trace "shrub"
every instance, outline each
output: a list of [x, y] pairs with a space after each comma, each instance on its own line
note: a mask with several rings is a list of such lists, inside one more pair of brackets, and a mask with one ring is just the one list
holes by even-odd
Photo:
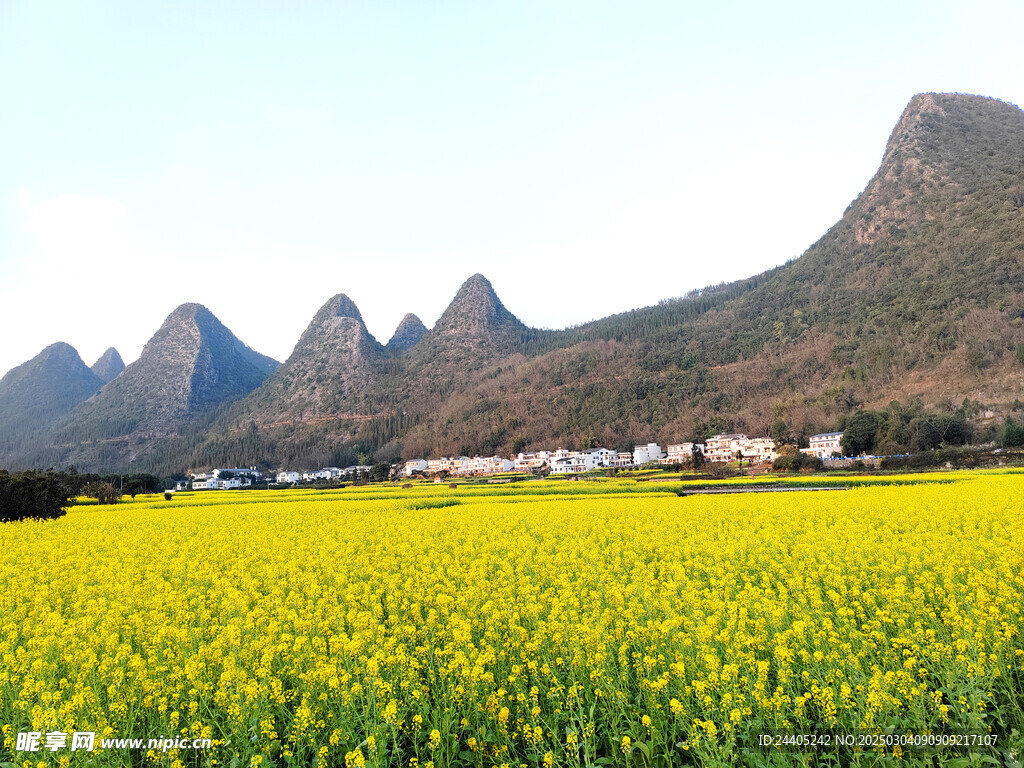
[[122, 494], [112, 483], [99, 481], [90, 483], [86, 486], [83, 492], [85, 496], [96, 499], [99, 504], [114, 504], [119, 502]]
[[0, 523], [28, 519], [54, 519], [65, 515], [71, 503], [67, 486], [53, 472], [23, 472], [12, 474], [0, 469]]
[[796, 471], [813, 472], [821, 471], [823, 467], [823, 462], [817, 457], [801, 453], [790, 453], [782, 455], [775, 459], [772, 465], [773, 470], [798, 472]]
[[1008, 419], [1004, 433], [1004, 445], [1008, 447], [1013, 447], [1024, 446], [1024, 426], [1018, 425]]

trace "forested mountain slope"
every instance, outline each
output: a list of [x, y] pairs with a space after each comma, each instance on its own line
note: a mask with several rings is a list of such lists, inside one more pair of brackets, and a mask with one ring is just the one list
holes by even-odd
[[145, 346], [139, 358], [107, 384], [97, 394], [74, 409], [36, 444], [23, 463], [50, 466], [73, 464], [81, 468], [111, 471], [130, 465], [141, 469], [148, 466], [148, 453], [156, 443], [179, 433], [201, 416], [257, 388], [279, 364], [244, 345], [209, 310], [198, 304], [184, 304], [173, 311]]
[[754, 278], [564, 331], [538, 335], [523, 346], [524, 355], [493, 366], [481, 379], [454, 395], [403, 439], [409, 454], [477, 446], [505, 449], [518, 436], [530, 444], [598, 442], [626, 446], [634, 440], [696, 438], [718, 429], [797, 436], [828, 427], [857, 404], [880, 404], [919, 396], [929, 403], [976, 398], [999, 409], [1024, 394], [1024, 113], [1010, 104], [975, 96], [923, 94], [912, 99], [890, 137], [879, 170], [837, 223], [799, 259]]
[[[372, 339], [352, 301], [340, 293], [320, 310], [283, 367], [247, 396], [206, 409], [173, 432], [166, 421], [138, 455], [147, 468], [164, 472], [217, 465], [307, 466], [454, 453], [510, 453], [514, 447], [601, 444], [622, 449], [647, 440], [687, 440], [725, 429], [795, 439], [829, 428], [860, 406], [886, 406], [892, 399], [944, 408], [965, 401], [1003, 415], [1024, 392], [1024, 113], [1013, 105], [982, 97], [953, 94], [921, 94], [912, 99], [889, 137], [878, 171], [836, 224], [800, 257], [763, 274], [569, 329], [547, 332], [526, 327], [504, 305], [481, 274], [468, 278], [432, 329], [407, 316], [387, 348]], [[115, 440], [125, 429], [98, 430], [88, 404], [70, 417], [63, 438]], [[155, 391], [142, 399], [158, 410], [176, 399], [173, 391]], [[103, 390], [102, 398], [131, 372], [131, 366]]]
[[67, 343], [59, 342], [47, 347], [31, 360], [9, 371], [0, 381], [0, 467], [11, 456], [23, 450], [59, 419], [100, 390], [104, 383], [82, 360], [77, 351]]

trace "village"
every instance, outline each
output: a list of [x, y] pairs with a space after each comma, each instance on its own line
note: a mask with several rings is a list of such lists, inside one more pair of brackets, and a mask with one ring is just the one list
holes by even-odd
[[[695, 454], [699, 454], [705, 462], [726, 463], [743, 460], [752, 465], [769, 465], [778, 457], [775, 441], [766, 437], [751, 438], [744, 434], [719, 434], [707, 439], [704, 444], [689, 442], [668, 445], [664, 451], [657, 442], [634, 446], [633, 452], [622, 452], [600, 447], [577, 451], [559, 448], [554, 451], [543, 450], [518, 454], [515, 458], [489, 457], [444, 457], [436, 459], [413, 459], [405, 462], [401, 472], [406, 476], [423, 475], [476, 476], [511, 472], [524, 473], [578, 474], [599, 469], [630, 469], [653, 465], [675, 465], [692, 464]], [[824, 460], [840, 454], [841, 432], [816, 434], [810, 438], [810, 446], [800, 452]]]
[[[702, 443], [687, 442], [667, 445], [665, 450], [657, 443], [636, 445], [631, 453], [598, 447], [575, 451], [562, 448], [520, 453], [513, 458], [494, 456], [459, 456], [408, 460], [391, 468], [390, 475], [432, 477], [437, 479], [451, 477], [480, 477], [507, 473], [573, 475], [604, 469], [633, 469], [642, 467], [688, 465], [703, 462], [718, 464], [745, 462], [750, 466], [770, 466], [779, 455], [775, 441], [766, 437], [749, 437], [744, 434], [716, 434]], [[266, 478], [257, 468], [218, 468], [206, 473], [193, 474], [190, 480], [178, 482], [175, 490], [226, 490], [247, 488], [261, 482], [289, 485], [336, 481], [359, 481], [369, 479], [372, 467], [368, 465], [354, 465], [345, 468], [327, 467], [302, 472], [284, 469]], [[808, 448], [799, 449], [801, 453], [824, 461], [840, 461], [842, 431], [811, 435]]]

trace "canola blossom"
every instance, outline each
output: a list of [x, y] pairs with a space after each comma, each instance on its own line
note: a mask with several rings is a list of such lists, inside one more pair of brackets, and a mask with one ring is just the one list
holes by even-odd
[[[0, 570], [0, 761], [19, 765], [502, 766], [793, 764], [798, 752], [756, 747], [758, 734], [822, 732], [994, 733], [1006, 750], [1021, 744], [1024, 667], [1024, 474], [979, 472], [899, 479], [837, 491], [678, 497], [680, 485], [619, 480], [479, 486], [366, 487], [338, 491], [228, 492], [149, 497], [114, 507], [77, 507], [59, 521], [6, 524]], [[16, 733], [54, 730], [112, 736], [212, 738], [211, 751], [16, 752]], [[843, 763], [932, 759], [898, 747], [840, 751]]]

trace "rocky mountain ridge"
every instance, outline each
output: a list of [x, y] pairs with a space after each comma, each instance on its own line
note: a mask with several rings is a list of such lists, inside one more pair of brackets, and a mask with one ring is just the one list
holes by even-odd
[[[286, 362], [259, 386], [230, 388], [186, 432], [170, 430], [176, 416], [148, 421], [165, 429], [139, 444], [135, 455], [156, 471], [224, 464], [342, 464], [350, 460], [478, 452], [510, 452], [513, 444], [628, 447], [635, 441], [701, 438], [713, 430], [740, 431], [797, 439], [835, 425], [855, 408], [918, 398], [941, 407], [970, 400], [1004, 416], [1024, 393], [1024, 114], [1015, 106], [987, 98], [952, 94], [922, 94], [911, 100], [890, 136], [878, 171], [836, 224], [799, 258], [755, 277], [561, 331], [531, 330], [504, 306], [486, 277], [470, 276], [431, 330], [407, 315], [386, 348], [370, 335], [354, 302], [340, 293], [316, 313]], [[118, 439], [86, 424], [91, 406], [78, 409], [62, 434], [102, 442]], [[161, 402], [192, 402], [192, 383], [180, 390], [153, 392]], [[95, 399], [102, 399], [130, 373], [131, 365]]]
[[89, 371], [99, 384], [90, 397], [69, 410], [36, 445], [31, 455], [34, 464], [96, 466], [125, 466], [146, 453], [155, 441], [179, 434], [202, 415], [255, 389], [279, 365], [240, 342], [207, 308], [191, 302], [175, 309], [146, 344], [139, 358], [108, 383]]

